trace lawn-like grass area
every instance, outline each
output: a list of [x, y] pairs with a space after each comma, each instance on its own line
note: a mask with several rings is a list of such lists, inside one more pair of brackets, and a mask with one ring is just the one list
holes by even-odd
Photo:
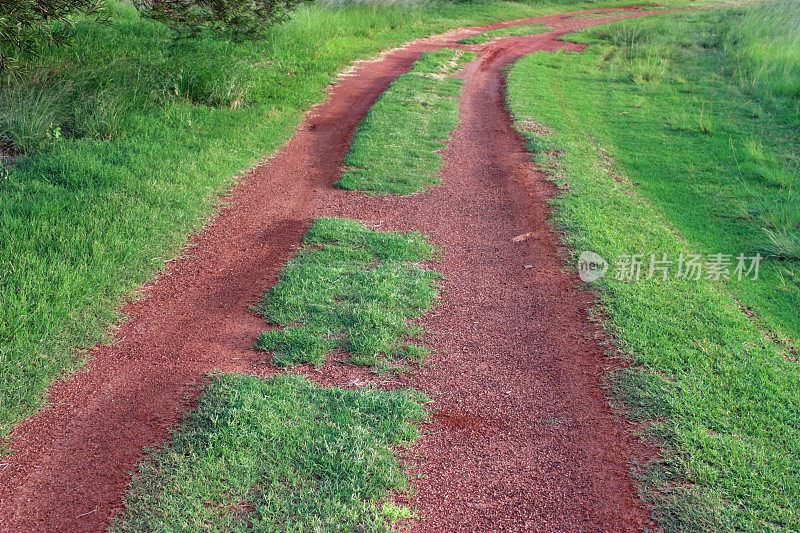
[[440, 150], [458, 124], [458, 99], [463, 80], [451, 76], [464, 64], [476, 58], [474, 53], [450, 49], [441, 49], [423, 54], [407, 73], [397, 78], [378, 99], [359, 125], [344, 163], [346, 167], [337, 185], [345, 189], [366, 191], [377, 194], [408, 194], [421, 191], [440, 182], [437, 173], [442, 164]]
[[[655, 17], [617, 23], [569, 37], [591, 45], [584, 53], [536, 53], [520, 60], [509, 73], [508, 100], [514, 119], [536, 160], [550, 171], [561, 191], [554, 203], [554, 221], [572, 251], [594, 250], [612, 263], [606, 278], [595, 283], [605, 325], [631, 365], [609, 375], [610, 395], [636, 419], [650, 421], [646, 433], [663, 447], [663, 462], [638, 469], [645, 497], [654, 503], [655, 514], [668, 530], [797, 530], [800, 526], [800, 373], [796, 355], [800, 342], [800, 257], [791, 243], [800, 236], [798, 106], [800, 94], [792, 84], [800, 64], [797, 54], [784, 53], [783, 43], [798, 43], [800, 8], [796, 3], [777, 0], [754, 6]], [[680, 254], [700, 254], [706, 263], [716, 254], [731, 254], [730, 279], [707, 279], [708, 265], [699, 280], [676, 277]], [[643, 254], [642, 278], [647, 278], [651, 253], [674, 261], [667, 279], [615, 279], [618, 266], [635, 254]], [[757, 280], [736, 280], [737, 254], [749, 256], [764, 255]]]
[[350, 390], [316, 387], [300, 376], [286, 375], [263, 380], [239, 375], [216, 376], [202, 396], [197, 410], [188, 415], [169, 443], [141, 463], [126, 494], [124, 511], [112, 527], [112, 531], [347, 531], [389, 531], [393, 523], [413, 516], [411, 510], [385, 501], [389, 491], [405, 489], [405, 474], [392, 449], [414, 440], [419, 433], [413, 422], [426, 417], [419, 394], [406, 391], [381, 391], [369, 388]]
[[119, 320], [118, 305], [131, 296], [136, 286], [152, 277], [212, 213], [219, 197], [235, 182], [237, 173], [276, 149], [292, 134], [304, 110], [322, 99], [332, 77], [357, 58], [365, 58], [410, 39], [450, 28], [568, 10], [625, 4], [618, 0], [595, 2], [567, 0], [513, 2], [480, 0], [465, 2], [438, 1], [303, 7], [287, 23], [272, 28], [264, 41], [237, 44], [212, 38], [173, 42], [164, 28], [141, 19], [129, 5], [111, 1], [108, 25], [77, 24], [71, 49], [47, 52], [20, 78], [0, 80], [0, 151], [8, 151], [8, 142], [24, 153], [13, 168], [0, 167], [0, 433], [37, 406], [47, 385], [83, 360], [80, 350], [105, 339], [104, 328]]
[[512, 26], [483, 32], [471, 37], [460, 40], [460, 44], [481, 44], [497, 38], [515, 36], [526, 36], [546, 32], [549, 30], [548, 26], [541, 24], [532, 24], [530, 25], [524, 25]]
[[282, 366], [304, 363], [320, 366], [332, 349], [347, 351], [349, 362], [362, 365], [382, 365], [392, 367], [423, 359], [426, 349], [412, 341], [422, 332], [409, 321], [418, 317], [435, 302], [438, 295], [438, 274], [419, 265], [434, 258], [435, 250], [426, 237], [417, 233], [380, 232], [367, 229], [359, 222], [346, 219], [321, 218], [314, 221], [304, 238], [304, 246], [282, 271], [276, 284], [265, 294], [259, 310], [270, 323], [281, 327], [262, 332], [255, 346], [271, 353], [273, 363]]

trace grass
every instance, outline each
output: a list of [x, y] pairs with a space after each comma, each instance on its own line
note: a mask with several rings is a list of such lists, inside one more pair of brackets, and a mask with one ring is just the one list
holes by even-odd
[[607, 11], [603, 11], [592, 13], [587, 13], [574, 15], [571, 19], [597, 19], [611, 17], [622, 16], [627, 13], [623, 10], [609, 10]]
[[315, 221], [304, 237], [304, 247], [281, 273], [278, 282], [265, 294], [259, 309], [268, 321], [282, 327], [262, 332], [255, 347], [271, 352], [273, 363], [282, 366], [306, 363], [321, 365], [333, 349], [347, 350], [350, 362], [361, 365], [392, 364], [396, 362], [419, 361], [425, 354], [425, 349], [412, 341], [422, 331], [409, 323], [434, 303], [438, 295], [437, 283], [438, 273], [422, 268], [419, 263], [431, 260], [435, 252], [425, 237], [416, 233], [379, 232], [366, 229], [362, 224], [352, 220], [323, 218]]
[[413, 421], [426, 418], [419, 395], [407, 391], [349, 390], [316, 387], [300, 376], [286, 375], [263, 380], [237, 375], [216, 376], [200, 400], [199, 408], [188, 416], [169, 443], [142, 462], [125, 495], [125, 510], [112, 527], [112, 532], [192, 530], [223, 531], [389, 531], [395, 521], [413, 516], [409, 509], [385, 501], [390, 490], [405, 489], [405, 476], [391, 448], [410, 442], [418, 436]]
[[[164, 27], [140, 19], [129, 5], [112, 1], [109, 25], [76, 24], [74, 48], [45, 53], [21, 79], [0, 79], [0, 225], [0, 434], [38, 406], [48, 384], [84, 361], [83, 349], [108, 339], [104, 329], [121, 319], [119, 304], [132, 297], [137, 286], [152, 277], [206, 221], [239, 172], [275, 150], [292, 134], [306, 108], [324, 98], [326, 85], [350, 63], [419, 36], [455, 27], [599, 6], [595, 3], [560, 0], [523, 3], [475, 0], [468, 2], [333, 3], [342, 7], [303, 7], [287, 23], [272, 28], [264, 41], [237, 44], [215, 39], [172, 42]], [[21, 156], [13, 167], [3, 166], [7, 153]], [[602, 5], [622, 5], [622, 0], [610, 0]]]
[[343, 189], [367, 191], [378, 194], [408, 194], [421, 191], [440, 182], [436, 175], [443, 162], [438, 151], [458, 124], [458, 101], [462, 80], [449, 76], [458, 70], [461, 64], [476, 58], [474, 53], [448, 49], [441, 49], [423, 54], [407, 73], [397, 78], [378, 99], [359, 125], [344, 163], [347, 167], [337, 185]]
[[471, 37], [460, 40], [460, 44], [481, 44], [497, 38], [517, 36], [527, 36], [546, 32], [551, 29], [545, 24], [531, 24], [525, 25], [512, 26], [483, 32]]
[[[797, 18], [797, 4], [772, 1], [752, 7], [674, 15], [618, 23], [576, 35], [573, 39], [591, 45], [584, 53], [535, 53], [518, 62], [509, 73], [508, 103], [518, 127], [539, 164], [549, 169], [561, 192], [554, 202], [554, 220], [572, 251], [593, 250], [612, 262], [621, 255], [664, 253], [674, 260], [681, 254], [754, 254], [775, 245], [775, 238], [790, 250], [798, 233], [794, 203], [798, 182], [796, 163], [800, 147], [789, 95], [747, 81], [734, 58], [746, 56], [747, 42], [728, 39], [741, 25], [779, 11]], [[607, 328], [631, 365], [608, 375], [611, 398], [636, 420], [647, 421], [645, 433], [661, 445], [662, 461], [637, 468], [644, 496], [652, 502], [657, 519], [669, 531], [800, 530], [800, 372], [796, 360], [800, 337], [800, 265], [790, 253], [775, 253], [762, 264], [758, 280], [683, 279], [620, 281], [610, 275], [595, 284]], [[791, 68], [763, 55], [758, 71]], [[765, 40], [786, 38], [781, 32]]]
[[740, 11], [736, 23], [727, 25], [720, 38], [729, 68], [740, 85], [751, 95], [780, 112], [790, 121], [797, 123], [800, 119], [800, 13], [795, 2], [788, 0], [771, 0], [761, 8]]

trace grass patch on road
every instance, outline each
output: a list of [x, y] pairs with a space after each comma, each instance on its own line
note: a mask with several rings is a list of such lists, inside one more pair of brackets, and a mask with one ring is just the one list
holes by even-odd
[[265, 294], [259, 310], [268, 321], [281, 327], [263, 332], [258, 339], [256, 347], [271, 353], [273, 363], [282, 366], [306, 363], [320, 366], [332, 350], [339, 349], [347, 352], [351, 363], [362, 365], [395, 364], [421, 360], [427, 351], [413, 341], [422, 331], [410, 323], [434, 303], [438, 296], [437, 280], [440, 275], [419, 265], [434, 258], [435, 250], [425, 237], [417, 233], [378, 232], [367, 229], [354, 220], [324, 218], [315, 220], [304, 239], [304, 247], [281, 273], [278, 282]]
[[[681, 254], [766, 254], [771, 242], [765, 228], [796, 236], [800, 230], [790, 207], [800, 184], [796, 170], [800, 145], [792, 93], [781, 93], [743, 78], [735, 60], [749, 58], [745, 41], [727, 38], [742, 22], [771, 19], [771, 10], [800, 16], [796, 2], [768, 2], [754, 7], [673, 15], [617, 23], [576, 35], [574, 39], [591, 45], [584, 53], [540, 53], [525, 57], [510, 71], [508, 97], [514, 120], [540, 165], [549, 169], [561, 192], [554, 202], [556, 222], [573, 251], [593, 250], [613, 263], [607, 277], [595, 284], [608, 329], [632, 365], [610, 376], [611, 395], [636, 419], [649, 421], [647, 434], [663, 446], [663, 461], [639, 469], [644, 495], [653, 502], [656, 516], [668, 531], [799, 530], [800, 526], [800, 372], [797, 360], [800, 332], [800, 263], [778, 253], [762, 262], [758, 280], [684, 279], [672, 275], [667, 279], [615, 280], [617, 258], [641, 254], [646, 262], [650, 253], [677, 261]], [[764, 73], [776, 67], [768, 55], [759, 57], [753, 68]], [[786, 40], [776, 21], [774, 40]], [[796, 68], [792, 61], [779, 70]]]
[[520, 25], [501, 28], [480, 33], [474, 36], [460, 40], [459, 43], [464, 44], [481, 44], [497, 38], [516, 36], [526, 36], [533, 35], [550, 31], [550, 28], [544, 24], [532, 24], [528, 25]]
[[586, 19], [598, 19], [612, 17], [622, 16], [626, 14], [626, 11], [622, 10], [611, 10], [607, 11], [603, 11], [592, 13], [587, 13], [574, 15], [571, 19], [575, 20]]
[[359, 125], [344, 163], [347, 167], [337, 185], [345, 189], [366, 191], [377, 194], [408, 194], [421, 191], [440, 182], [436, 175], [442, 164], [442, 158], [438, 151], [458, 124], [458, 98], [463, 81], [449, 76], [459, 70], [461, 63], [475, 59], [475, 53], [447, 49], [424, 53], [407, 73], [397, 78], [378, 99]]
[[413, 422], [426, 417], [419, 395], [408, 391], [349, 390], [316, 387], [300, 376], [286, 375], [263, 380], [236, 374], [215, 377], [201, 398], [199, 408], [188, 416], [165, 447], [142, 462], [124, 498], [125, 510], [111, 530], [122, 532], [145, 531], [388, 531], [396, 520], [413, 516], [410, 510], [385, 501], [390, 490], [405, 489], [404, 471], [391, 450], [416, 438], [419, 432]]

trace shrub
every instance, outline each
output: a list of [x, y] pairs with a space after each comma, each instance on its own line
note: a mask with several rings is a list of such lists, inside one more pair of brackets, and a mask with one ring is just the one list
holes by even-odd
[[165, 24], [183, 36], [190, 37], [206, 34], [223, 36], [235, 40], [256, 39], [265, 37], [268, 27], [287, 19], [290, 11], [298, 4], [312, 0], [135, 0], [135, 3], [144, 15]]
[[7, 71], [22, 64], [21, 60], [36, 54], [46, 45], [61, 45], [69, 39], [72, 17], [77, 14], [85, 14], [98, 17], [103, 13], [103, 0], [15, 0], [11, 2], [0, 2], [0, 71]]

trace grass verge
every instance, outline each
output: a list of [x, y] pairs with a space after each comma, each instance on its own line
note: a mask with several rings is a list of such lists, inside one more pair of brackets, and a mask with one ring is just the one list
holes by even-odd
[[474, 36], [460, 40], [460, 44], [481, 44], [497, 38], [516, 36], [527, 36], [546, 32], [550, 30], [548, 26], [544, 24], [532, 24], [528, 25], [522, 25], [514, 26], [492, 30], [480, 33]]
[[463, 80], [449, 76], [457, 71], [462, 63], [473, 60], [475, 53], [449, 49], [442, 49], [426, 53], [414, 63], [409, 72], [397, 78], [378, 99], [359, 125], [344, 163], [347, 167], [337, 185], [344, 189], [365, 191], [378, 194], [408, 194], [421, 191], [440, 182], [436, 175], [443, 161], [438, 151], [458, 124], [458, 100]]
[[389, 491], [406, 487], [403, 471], [391, 449], [418, 437], [413, 421], [425, 418], [420, 395], [407, 391], [349, 390], [316, 387], [300, 376], [286, 375], [265, 380], [235, 374], [215, 377], [202, 397], [198, 409], [189, 415], [166, 446], [142, 462], [125, 496], [125, 511], [112, 527], [112, 531], [170, 531], [181, 530], [228, 531], [388, 531], [395, 521], [413, 516], [410, 510], [384, 501]]
[[[614, 24], [574, 36], [591, 46], [583, 53], [532, 54], [516, 64], [509, 74], [508, 102], [517, 125], [538, 163], [549, 170], [561, 191], [554, 203], [554, 220], [573, 251], [591, 250], [608, 259], [654, 254], [677, 260], [681, 254], [753, 254], [765, 248], [767, 220], [754, 208], [775, 209], [793, 200], [787, 194], [797, 186], [797, 174], [791, 170], [800, 146], [792, 116], [751, 91], [729, 66], [737, 52], [723, 36], [754, 11], [775, 7], [769, 3], [756, 7], [666, 16]], [[662, 461], [639, 468], [644, 496], [653, 503], [655, 514], [667, 531], [792, 530], [800, 529], [800, 370], [796, 362], [800, 325], [800, 269], [797, 262], [772, 257], [762, 264], [758, 280], [688, 279], [678, 277], [632, 280], [615, 279], [615, 266], [595, 284], [608, 329], [631, 364], [608, 377], [613, 400], [624, 406], [631, 417], [648, 422], [645, 432], [662, 446]], [[797, 223], [780, 220], [787, 233], [796, 235]]]
[[438, 295], [437, 282], [438, 274], [419, 266], [420, 262], [432, 260], [435, 251], [424, 236], [414, 233], [376, 232], [367, 229], [361, 224], [353, 220], [324, 218], [315, 220], [304, 238], [304, 247], [281, 273], [278, 282], [265, 294], [259, 310], [268, 321], [282, 327], [262, 332], [255, 347], [271, 352], [273, 363], [282, 366], [304, 363], [321, 365], [333, 349], [347, 350], [350, 362], [361, 365], [376, 365], [382, 361], [387, 364], [420, 360], [426, 353], [424, 348], [412, 342], [422, 331], [408, 323], [433, 304]]

